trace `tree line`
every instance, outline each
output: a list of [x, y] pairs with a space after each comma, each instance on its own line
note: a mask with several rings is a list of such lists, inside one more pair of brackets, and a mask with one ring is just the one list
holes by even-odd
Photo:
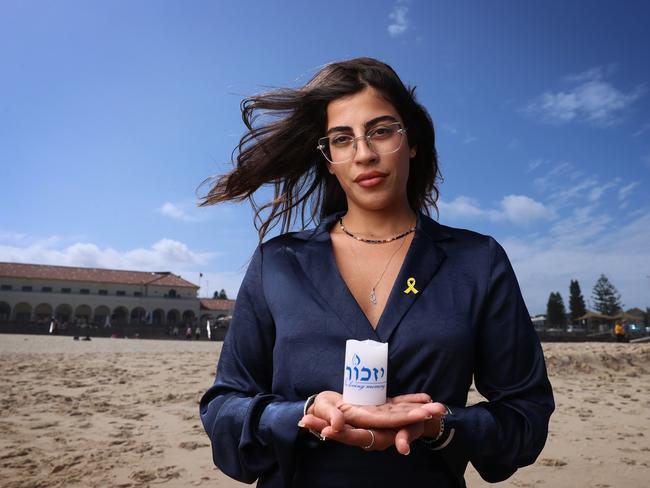
[[224, 289], [219, 290], [221, 291], [215, 291], [213, 295], [213, 299], [228, 299], [226, 292]]
[[[559, 292], [551, 292], [547, 304], [547, 323], [556, 326], [566, 326], [568, 321], [573, 324], [577, 322], [579, 318], [586, 314], [587, 310], [585, 302], [578, 280], [571, 280], [569, 290], [569, 313], [567, 314], [563, 299]], [[612, 316], [617, 315], [623, 311], [623, 306], [620, 293], [604, 274], [601, 274], [592, 290], [592, 300], [593, 308], [598, 312], [605, 315]]]

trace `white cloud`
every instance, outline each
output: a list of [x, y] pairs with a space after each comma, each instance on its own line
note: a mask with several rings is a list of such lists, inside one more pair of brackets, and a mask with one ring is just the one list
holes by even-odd
[[185, 243], [166, 238], [158, 241], [148, 248], [140, 248], [124, 251], [119, 251], [109, 247], [101, 248], [95, 244], [79, 242], [65, 247], [60, 247], [58, 239], [49, 239], [24, 246], [0, 245], [0, 261], [90, 267], [152, 271], [171, 270], [190, 267], [201, 267], [218, 254], [191, 251]]
[[571, 83], [578, 83], [595, 80], [600, 80], [609, 76], [613, 75], [617, 70], [617, 65], [612, 64], [605, 67], [601, 66], [595, 67], [580, 73], [570, 74], [563, 77], [564, 81]]
[[[560, 215], [554, 201], [552, 208], [525, 195], [511, 195], [504, 197], [498, 205], [488, 209], [475, 199], [466, 196], [458, 197], [450, 202], [440, 201], [440, 220], [453, 223], [465, 220], [507, 221], [520, 226], [542, 219], [551, 220], [551, 225], [538, 228], [534, 234], [524, 235], [512, 233], [500, 240], [511, 259], [529, 309], [533, 313], [544, 313], [549, 292], [559, 290], [567, 302], [570, 279], [579, 279], [586, 300], [590, 298], [592, 288], [600, 273], [605, 273], [620, 290], [626, 308], [650, 306], [650, 295], [646, 276], [650, 275], [650, 210], [642, 208], [625, 214], [625, 220], [619, 216], [615, 217], [606, 212], [610, 205], [604, 211], [602, 200], [590, 198], [595, 187], [602, 196], [603, 188], [613, 188], [614, 183], [599, 184], [596, 178], [583, 184], [571, 186], [563, 191], [564, 197], [571, 205]], [[634, 182], [621, 186], [613, 198], [625, 200], [640, 183]], [[574, 194], [579, 185], [579, 195]]]
[[408, 6], [404, 5], [403, 2], [398, 2], [393, 8], [389, 15], [390, 24], [388, 26], [388, 31], [391, 37], [396, 37], [407, 31], [409, 27], [409, 20], [407, 16], [409, 10]]
[[619, 177], [614, 178], [602, 184], [597, 175], [586, 176], [583, 172], [576, 169], [572, 163], [564, 162], [553, 165], [549, 162], [538, 159], [530, 162], [528, 172], [546, 164], [551, 164], [551, 169], [545, 174], [534, 179], [533, 184], [536, 190], [544, 196], [544, 201], [551, 202], [548, 206], [556, 212], [567, 207], [571, 208], [572, 205], [588, 206], [600, 202], [609, 190], [617, 190], [616, 197], [612, 196], [610, 200], [616, 198], [618, 202], [618, 209], [627, 208], [628, 203], [627, 199], [631, 193], [641, 182], [633, 182], [625, 185], [623, 179]]
[[22, 233], [12, 232], [0, 232], [0, 242], [21, 242], [25, 240], [26, 239], [26, 235]]
[[592, 288], [601, 272], [607, 275], [620, 292], [626, 309], [636, 306], [643, 307], [650, 305], [647, 277], [650, 273], [650, 249], [647, 245], [650, 240], [650, 214], [645, 214], [626, 224], [619, 224], [606, 216], [598, 219], [598, 213], [591, 209], [584, 209], [554, 228], [551, 237], [536, 239], [509, 238], [501, 241], [512, 262], [529, 309], [533, 313], [544, 313], [550, 291], [560, 290], [567, 305], [570, 279], [578, 279], [585, 299], [590, 299]]
[[582, 197], [592, 188], [598, 184], [598, 180], [594, 177], [591, 177], [577, 182], [570, 182], [569, 184], [554, 191], [549, 194], [549, 200], [553, 201], [556, 208], [568, 205], [573, 201]]
[[[160, 239], [149, 247], [120, 251], [107, 246], [103, 248], [93, 243], [81, 242], [64, 245], [60, 237], [54, 236], [34, 241], [23, 234], [17, 234], [23, 242], [12, 245], [0, 244], [0, 262], [12, 262], [100, 268], [145, 271], [170, 271], [193, 283], [201, 286], [199, 293], [201, 297], [211, 297], [215, 290], [225, 289], [230, 299], [235, 297], [247, 267], [246, 261], [239, 269], [232, 271], [210, 272], [211, 260], [223, 254], [216, 252], [201, 252], [190, 249], [185, 243], [167, 238]], [[203, 273], [203, 277], [199, 279], [199, 273]], [[0, 237], [7, 237], [4, 233]]]
[[441, 124], [441, 128], [451, 135], [456, 135], [458, 132], [457, 128], [454, 126], [446, 122], [444, 122]]
[[198, 218], [193, 216], [189, 214], [184, 210], [178, 206], [170, 202], [165, 202], [161, 207], [156, 210], [163, 216], [176, 220], [188, 222], [195, 222], [199, 220]]
[[441, 199], [438, 202], [438, 207], [441, 215], [444, 219], [453, 221], [466, 218], [482, 218], [485, 214], [484, 210], [480, 208], [478, 201], [472, 198], [463, 196], [458, 196], [452, 202], [447, 202]]
[[592, 239], [604, 233], [612, 225], [613, 219], [607, 214], [598, 210], [596, 203], [582, 207], [574, 208], [570, 215], [559, 220], [550, 228], [548, 239], [558, 245], [564, 244], [569, 245], [579, 244], [588, 246]]
[[477, 200], [464, 196], [457, 197], [451, 202], [439, 200], [438, 205], [441, 217], [450, 222], [471, 219], [484, 219], [496, 222], [506, 221], [519, 226], [524, 226], [534, 221], [551, 219], [555, 218], [554, 212], [542, 204], [529, 197], [521, 195], [507, 195], [501, 201], [497, 207], [492, 209], [484, 209]]
[[601, 198], [608, 189], [616, 187], [620, 182], [620, 178], [616, 178], [614, 181], [598, 186], [594, 186], [590, 191], [587, 199], [591, 202], [595, 202], [601, 199]]
[[640, 128], [640, 129], [633, 133], [634, 138], [635, 137], [638, 137], [645, 133], [645, 132], [650, 131], [650, 123], [644, 123]]
[[[599, 201], [608, 190], [618, 187], [621, 183], [621, 178], [617, 177], [608, 182], [601, 183], [598, 177], [593, 175], [586, 175], [571, 163], [565, 161], [553, 165], [549, 161], [542, 164], [551, 164], [550, 170], [533, 180], [533, 185], [538, 192], [544, 195], [546, 201], [552, 202], [551, 206], [556, 210], [579, 201], [592, 203]], [[530, 164], [536, 168], [541, 166], [540, 159]]]
[[[580, 172], [576, 170], [573, 164], [569, 162], [561, 162], [556, 164], [543, 175], [538, 177], [533, 180], [533, 186], [539, 191], [546, 192], [558, 185], [558, 182], [566, 182], [567, 178], [574, 179], [580, 176]], [[536, 166], [536, 167], [542, 164], [551, 164], [545, 161]]]
[[584, 122], [598, 126], [607, 126], [616, 124], [629, 106], [635, 101], [642, 96], [645, 90], [642, 85], [627, 93], [615, 87], [608, 81], [604, 79], [607, 73], [601, 68], [594, 68], [583, 73], [566, 77], [564, 78], [574, 86], [567, 90], [554, 92], [548, 91], [536, 97], [526, 105], [524, 111], [530, 115], [539, 117], [546, 122], [560, 124], [576, 121]]
[[550, 209], [546, 208], [543, 204], [523, 195], [508, 195], [502, 199], [499, 212], [497, 214], [497, 220], [506, 220], [518, 225], [524, 225], [537, 220], [544, 220], [553, 218], [554, 214]]
[[477, 138], [468, 134], [468, 136], [467, 134], [463, 140], [463, 143], [466, 144], [472, 143], [478, 140]]
[[536, 159], [529, 162], [527, 172], [531, 172], [542, 166], [549, 163], [548, 162], [542, 159]]
[[636, 181], [629, 184], [619, 188], [618, 195], [618, 199], [620, 203], [619, 208], [622, 209], [627, 207], [629, 197], [632, 193], [635, 188], [640, 185], [640, 181]]
[[[455, 126], [446, 122], [444, 122], [438, 127], [447, 133], [452, 136], [461, 136], [462, 138], [461, 142], [464, 144], [469, 144], [477, 141], [479, 139], [468, 132], [465, 132], [464, 136], [460, 135], [460, 130]], [[515, 144], [518, 141], [514, 141]]]
[[[566, 216], [561, 216], [553, 209], [524, 195], [511, 195], [504, 197], [495, 208], [485, 208], [475, 199], [466, 196], [458, 197], [451, 202], [439, 201], [440, 215], [443, 222], [466, 220], [508, 221], [521, 226], [538, 219], [553, 219], [551, 225], [532, 235], [506, 237], [500, 240], [512, 261], [530, 312], [544, 314], [549, 292], [559, 290], [567, 302], [570, 279], [579, 279], [585, 299], [590, 298], [592, 288], [600, 273], [606, 274], [618, 288], [627, 307], [650, 305], [650, 298], [646, 276], [650, 274], [650, 214], [646, 208], [627, 215], [630, 221], [624, 222], [619, 218], [614, 218], [604, 211], [598, 201], [588, 203], [589, 188], [582, 191], [586, 205], [574, 207]], [[633, 182], [618, 189], [618, 195], [628, 196], [636, 186]]]

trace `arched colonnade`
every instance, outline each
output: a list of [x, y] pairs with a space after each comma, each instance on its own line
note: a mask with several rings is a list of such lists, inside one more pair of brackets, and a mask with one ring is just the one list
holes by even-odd
[[196, 318], [195, 312], [191, 310], [181, 310], [174, 308], [165, 309], [159, 308], [148, 310], [141, 306], [137, 306], [130, 309], [122, 305], [111, 308], [105, 305], [101, 305], [93, 307], [84, 304], [74, 307], [69, 304], [59, 304], [55, 306], [48, 303], [42, 303], [35, 306], [25, 302], [18, 303], [13, 306], [4, 301], [0, 301], [0, 322], [45, 322], [54, 317], [60, 322], [90, 324], [97, 326], [124, 325], [182, 325], [194, 323]]

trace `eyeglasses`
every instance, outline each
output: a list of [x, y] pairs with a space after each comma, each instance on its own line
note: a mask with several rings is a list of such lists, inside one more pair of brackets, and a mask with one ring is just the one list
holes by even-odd
[[340, 164], [350, 162], [354, 157], [357, 150], [357, 139], [365, 139], [369, 149], [378, 154], [388, 154], [396, 152], [400, 149], [406, 129], [401, 127], [401, 123], [396, 122], [385, 125], [381, 125], [374, 127], [364, 135], [356, 137], [348, 134], [335, 134], [323, 137], [318, 140], [318, 148], [329, 162], [333, 164]]

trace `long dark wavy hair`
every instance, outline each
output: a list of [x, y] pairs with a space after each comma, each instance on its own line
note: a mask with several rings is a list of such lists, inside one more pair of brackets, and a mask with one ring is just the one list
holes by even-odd
[[[288, 232], [300, 214], [302, 228], [328, 214], [348, 209], [346, 197], [335, 176], [328, 172], [327, 162], [317, 148], [317, 141], [326, 131], [326, 109], [330, 102], [344, 96], [354, 94], [369, 86], [373, 87], [395, 107], [406, 126], [409, 147], [417, 146], [416, 156], [411, 159], [407, 188], [407, 197], [411, 209], [429, 214], [429, 208], [437, 209], [439, 171], [433, 124], [427, 110], [416, 101], [415, 88], [407, 88], [389, 65], [371, 58], [357, 58], [325, 65], [304, 87], [296, 89], [279, 89], [244, 99], [241, 103], [242, 118], [247, 129], [233, 153], [233, 160], [236, 153], [235, 169], [226, 174], [208, 179], [210, 186], [208, 193], [201, 197], [200, 206], [206, 206], [228, 201], [242, 201], [249, 198], [255, 212], [254, 222], [261, 241], [270, 230], [281, 222], [281, 232]], [[255, 201], [254, 192], [267, 183], [274, 185], [274, 199], [261, 205]]]

